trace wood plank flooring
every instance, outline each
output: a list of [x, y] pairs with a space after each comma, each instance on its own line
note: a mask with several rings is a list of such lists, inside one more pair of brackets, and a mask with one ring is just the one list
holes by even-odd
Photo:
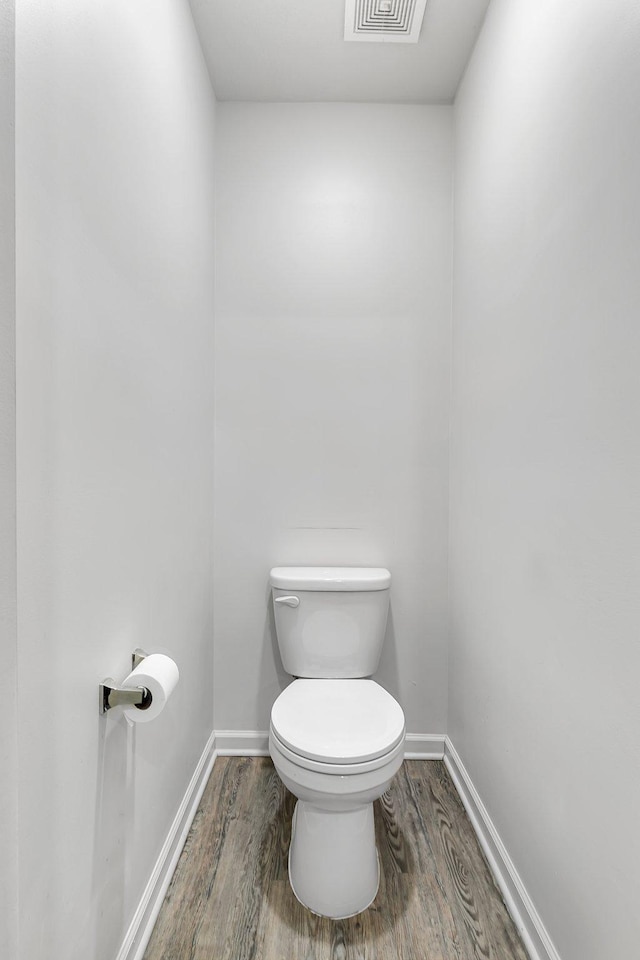
[[316, 917], [297, 902], [288, 883], [287, 859], [294, 799], [282, 785], [269, 758], [217, 758], [143, 960], [527, 960], [526, 953], [501, 898], [447, 770], [441, 761], [406, 761], [389, 790], [375, 805], [377, 842], [381, 863], [380, 889], [372, 907], [356, 917], [338, 922]]

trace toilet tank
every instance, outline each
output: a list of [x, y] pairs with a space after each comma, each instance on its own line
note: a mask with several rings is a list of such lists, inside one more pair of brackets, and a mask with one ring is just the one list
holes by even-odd
[[278, 643], [284, 668], [292, 676], [306, 678], [358, 678], [371, 676], [377, 669], [384, 640], [388, 610], [391, 576], [388, 570], [380, 568], [344, 567], [278, 567], [271, 570], [270, 579]]

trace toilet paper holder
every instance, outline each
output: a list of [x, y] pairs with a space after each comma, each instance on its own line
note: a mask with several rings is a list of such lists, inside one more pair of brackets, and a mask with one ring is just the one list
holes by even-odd
[[[99, 712], [104, 715], [111, 708], [123, 705], [134, 705], [143, 710], [148, 708], [152, 701], [152, 696], [149, 690], [143, 686], [127, 688], [119, 687], [112, 678], [106, 678], [99, 686]], [[132, 669], [136, 668], [148, 655], [144, 650], [137, 648], [132, 654]]]

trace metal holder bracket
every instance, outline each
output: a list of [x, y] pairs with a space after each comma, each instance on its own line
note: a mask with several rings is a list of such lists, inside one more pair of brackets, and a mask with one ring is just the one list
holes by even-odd
[[[133, 705], [142, 710], [146, 709], [151, 705], [152, 695], [146, 687], [142, 686], [125, 688], [121, 687], [111, 678], [106, 678], [99, 686], [99, 711], [103, 715], [113, 707], [125, 705]], [[138, 666], [147, 656], [144, 650], [137, 648], [132, 654], [132, 669]]]
[[148, 655], [144, 650], [140, 648], [136, 648], [132, 654], [132, 669], [135, 669]]

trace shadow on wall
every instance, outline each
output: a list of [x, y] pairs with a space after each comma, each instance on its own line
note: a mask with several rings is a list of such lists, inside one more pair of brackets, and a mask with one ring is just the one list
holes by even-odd
[[136, 727], [121, 720], [117, 723], [98, 715], [97, 720], [98, 727], [97, 734], [98, 748], [93, 847], [93, 867], [90, 921], [94, 938], [93, 957], [97, 960], [108, 960], [116, 955], [122, 936], [122, 932], [128, 919], [125, 915], [125, 895], [127, 887], [127, 855], [134, 847], [134, 825], [135, 791], [134, 763], [136, 743]]
[[390, 604], [383, 647], [379, 666], [375, 678], [402, 706], [400, 682], [398, 664], [398, 654], [393, 612], [393, 603], [391, 600]]
[[281, 660], [276, 631], [271, 588], [270, 584], [267, 582], [265, 590], [265, 609], [266, 613], [263, 630], [263, 638], [261, 647], [262, 653], [260, 677], [271, 677], [275, 671], [276, 677], [275, 681], [260, 689], [261, 706], [266, 708], [266, 716], [270, 717], [271, 707], [279, 695], [292, 681], [292, 677], [285, 671]]

